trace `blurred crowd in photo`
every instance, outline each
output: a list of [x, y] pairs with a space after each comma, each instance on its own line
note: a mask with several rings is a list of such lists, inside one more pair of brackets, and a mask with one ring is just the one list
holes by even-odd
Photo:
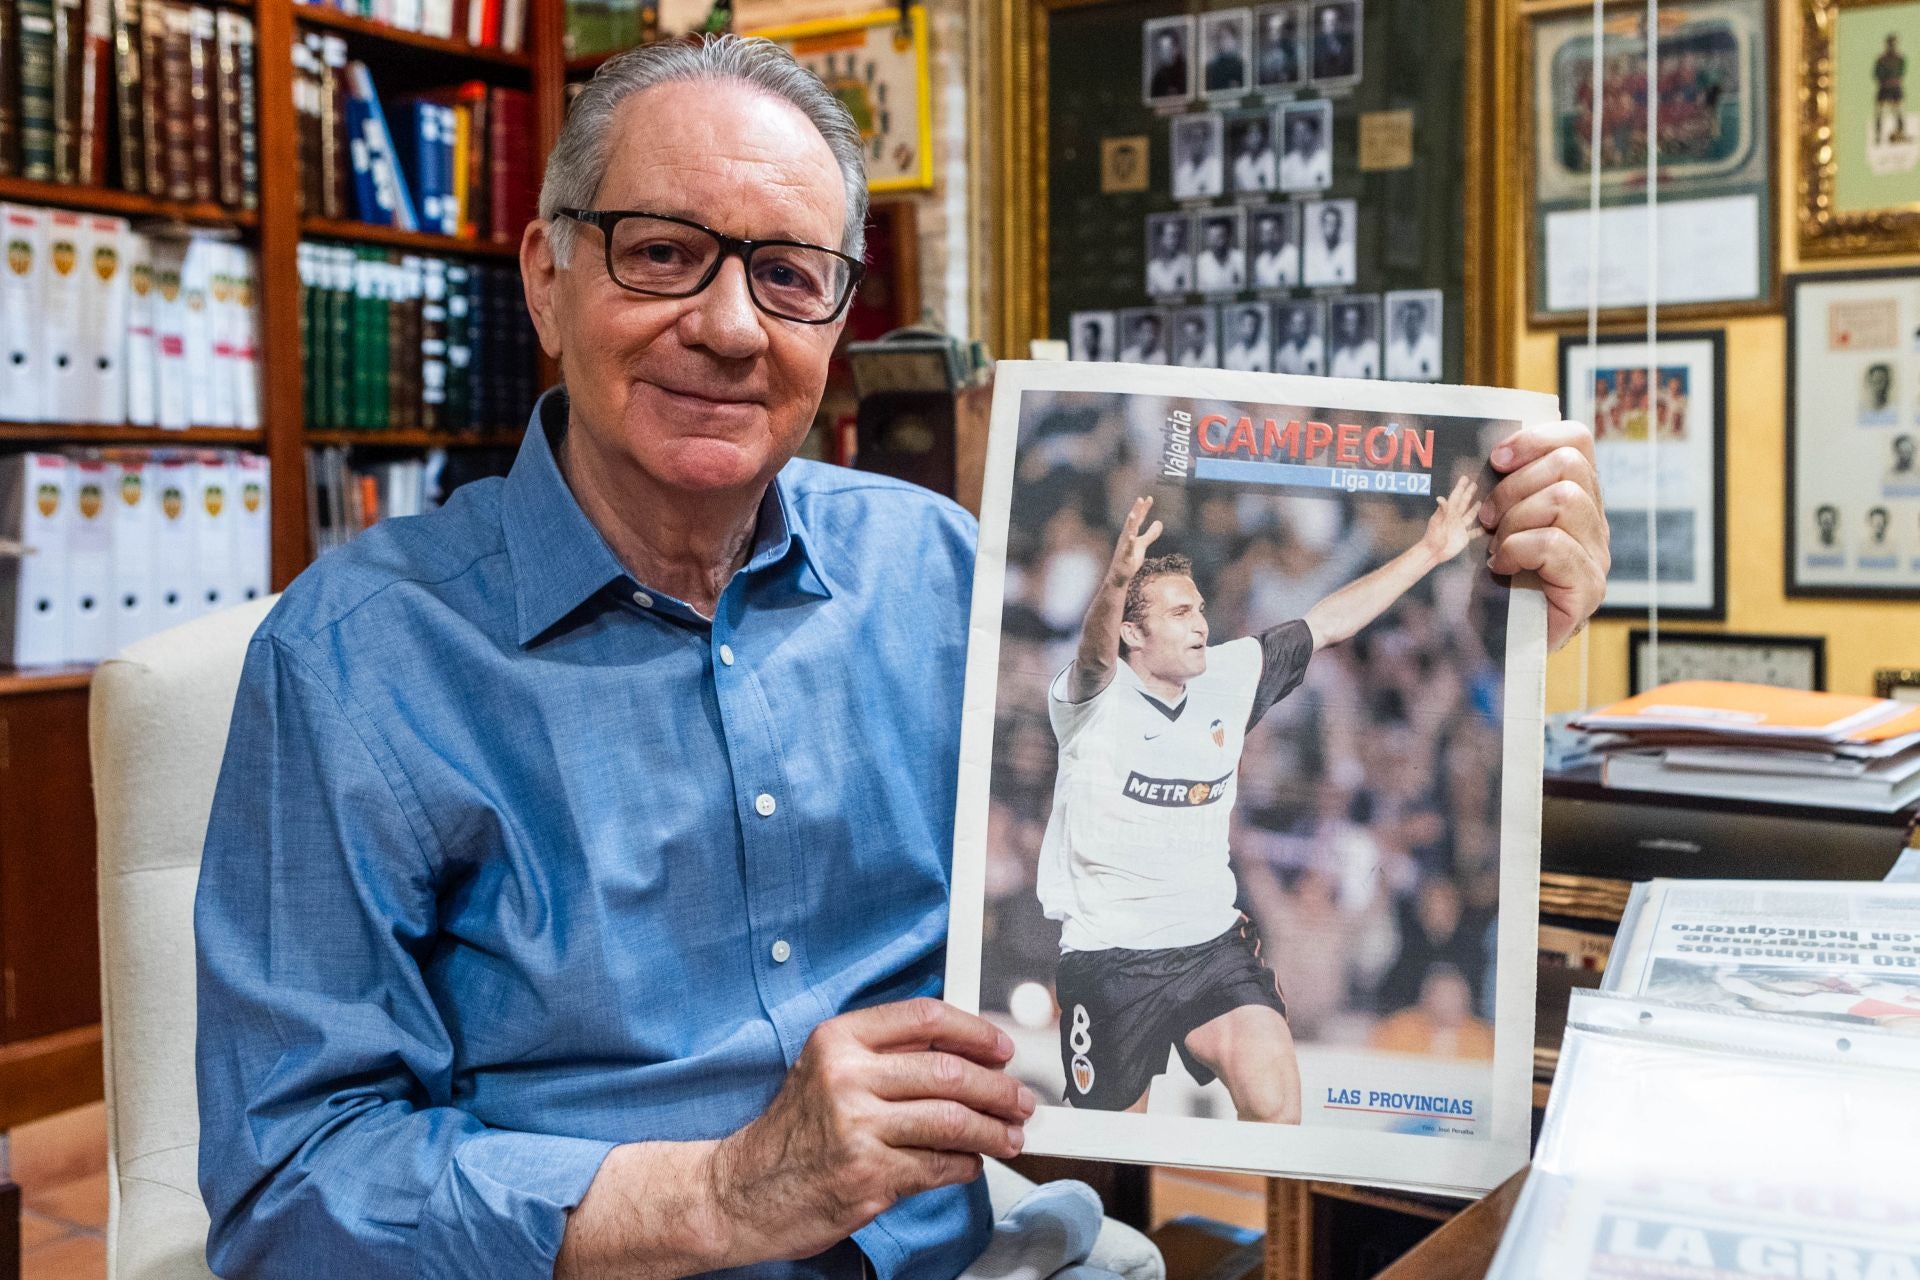
[[[1240, 766], [1231, 845], [1241, 907], [1256, 923], [1283, 989], [1295, 1041], [1475, 1059], [1492, 1058], [1505, 625], [1500, 590], [1485, 570], [1485, 542], [1479, 539], [1352, 640], [1317, 653], [1300, 688], [1270, 710], [1248, 737]], [[1063, 392], [1025, 410], [1010, 522], [989, 823], [983, 1008], [1051, 1026], [1058, 1011], [1036, 999], [1036, 984], [1051, 993], [1060, 927], [1043, 916], [1033, 885], [1054, 786], [1057, 746], [1047, 715], [1048, 681], [1073, 659], [1083, 613], [1110, 558], [1125, 512], [1139, 494], [1151, 493], [1166, 530], [1149, 554], [1187, 553], [1205, 599], [1212, 646], [1303, 616], [1315, 602], [1417, 542], [1433, 509], [1430, 498], [1283, 497], [1238, 486], [1160, 481], [1165, 401]], [[1444, 493], [1442, 470], [1438, 454], [1433, 490]]]

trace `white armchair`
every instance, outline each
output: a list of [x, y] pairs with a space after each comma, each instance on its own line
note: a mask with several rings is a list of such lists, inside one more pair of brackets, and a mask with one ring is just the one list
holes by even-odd
[[[192, 910], [204, 835], [247, 643], [274, 602], [271, 597], [197, 620], [135, 644], [97, 669], [90, 706], [91, 752], [97, 817], [103, 1025], [109, 1178], [108, 1280], [210, 1280], [204, 1248], [209, 1222], [197, 1183], [198, 1120], [194, 1074], [195, 984]], [[1089, 1260], [1130, 1280], [1160, 1280], [1164, 1273], [1158, 1251], [1136, 1231], [1109, 1220]], [[1033, 1184], [999, 1165], [987, 1179], [997, 1215], [1005, 1212]]]

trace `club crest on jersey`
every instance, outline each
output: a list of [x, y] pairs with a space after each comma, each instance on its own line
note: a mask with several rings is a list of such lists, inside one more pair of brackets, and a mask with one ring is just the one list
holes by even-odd
[[1075, 1055], [1071, 1064], [1074, 1085], [1079, 1093], [1084, 1095], [1090, 1092], [1095, 1080], [1095, 1070], [1089, 1059], [1084, 1055]]
[[1210, 780], [1156, 779], [1132, 772], [1124, 785], [1123, 794], [1129, 799], [1159, 807], [1191, 807], [1215, 802], [1221, 798], [1232, 773]]
[[1210, 733], [1212, 739], [1217, 747], [1224, 747], [1224, 724], [1222, 720], [1216, 719], [1211, 722]]
[[1095, 1070], [1087, 1055], [1092, 1047], [1090, 1016], [1083, 1004], [1075, 1004], [1067, 1039], [1069, 1048], [1074, 1052], [1069, 1066], [1075, 1087], [1083, 1096], [1091, 1091], [1095, 1078]]

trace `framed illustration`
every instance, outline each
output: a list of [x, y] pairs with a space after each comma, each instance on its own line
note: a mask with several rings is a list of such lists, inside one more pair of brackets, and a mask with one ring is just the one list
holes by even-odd
[[1657, 84], [1660, 139], [1657, 224], [1650, 225], [1646, 199], [1648, 107], [1644, 5], [1610, 0], [1604, 11], [1600, 56], [1599, 160], [1601, 172], [1597, 279], [1589, 272], [1594, 216], [1590, 208], [1595, 56], [1592, 11], [1585, 3], [1531, 15], [1521, 78], [1528, 96], [1528, 296], [1532, 322], [1540, 326], [1583, 321], [1594, 286], [1604, 319], [1624, 319], [1647, 304], [1647, 247], [1657, 239], [1659, 305], [1670, 318], [1770, 309], [1777, 303], [1778, 280], [1774, 245], [1771, 0], [1672, 0], [1662, 5]]
[[1920, 668], [1876, 669], [1874, 680], [1874, 692], [1876, 697], [1891, 698], [1904, 702], [1920, 703]]
[[1913, 99], [1908, 97], [1909, 59], [1920, 47], [1920, 3], [1915, 0], [1803, 0], [1800, 92], [1802, 191], [1799, 219], [1802, 256], [1811, 257], [1920, 250], [1920, 81]]
[[1824, 690], [1826, 674], [1825, 637], [1816, 636], [1771, 635], [1748, 633], [1702, 633], [1661, 631], [1658, 644], [1658, 672], [1653, 672], [1650, 632], [1636, 627], [1629, 632], [1629, 692], [1634, 695], [1660, 684], [1684, 680], [1720, 680], [1762, 684], [1783, 688], [1814, 691]]
[[1601, 616], [1637, 616], [1656, 603], [1662, 615], [1715, 621], [1725, 617], [1725, 491], [1724, 334], [1714, 331], [1664, 333], [1652, 351], [1635, 335], [1604, 335], [1597, 346], [1588, 346], [1583, 336], [1562, 335], [1559, 346], [1560, 395], [1569, 419], [1591, 424], [1613, 555]]
[[865, 144], [869, 191], [877, 193], [931, 188], [934, 183], [932, 112], [925, 10], [918, 5], [760, 29], [745, 33], [781, 44], [806, 68], [815, 73], [852, 114]]
[[1795, 276], [1788, 281], [1786, 592], [1787, 596], [1920, 599], [1920, 272], [1904, 269]]

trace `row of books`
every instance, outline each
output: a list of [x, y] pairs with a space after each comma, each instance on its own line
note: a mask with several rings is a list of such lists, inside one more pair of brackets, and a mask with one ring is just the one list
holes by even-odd
[[161, 0], [0, 0], [0, 176], [91, 186], [113, 186], [154, 197], [251, 209], [258, 205], [255, 36], [251, 19], [235, 9]]
[[308, 451], [306, 474], [310, 545], [316, 555], [341, 545], [382, 519], [417, 515], [437, 508], [455, 488], [472, 480], [506, 473], [515, 453], [510, 449], [432, 449], [404, 456], [380, 449], [373, 458], [363, 451], [331, 446]]
[[396, 28], [444, 39], [459, 40], [476, 47], [497, 49], [516, 54], [525, 48], [528, 6], [526, 0], [297, 0]]
[[310, 427], [337, 430], [421, 430], [463, 433], [502, 428], [525, 420], [536, 394], [535, 339], [516, 268], [449, 257], [409, 254], [381, 248], [313, 241], [300, 244], [297, 257], [302, 289], [302, 347], [306, 422]]
[[528, 142], [533, 125], [531, 92], [474, 82], [381, 100], [366, 64], [349, 58], [345, 40], [336, 34], [309, 32], [293, 48], [301, 169], [300, 196], [302, 213], [459, 237], [512, 243], [537, 210], [538, 180]]
[[143, 235], [122, 218], [26, 205], [0, 204], [0, 232], [5, 233], [6, 265], [0, 279], [0, 418], [31, 422], [256, 428], [260, 425], [255, 258], [243, 246], [205, 234]]
[[267, 458], [247, 451], [129, 450], [82, 452], [28, 452], [0, 456], [0, 615], [0, 658], [15, 666], [96, 662], [146, 635], [264, 594], [269, 590], [270, 483]]
[[1692, 681], [1667, 684], [1578, 717], [1574, 727], [1596, 736], [1585, 748], [1601, 758], [1604, 784], [1625, 789], [1891, 812], [1920, 801], [1920, 706], [1889, 699], [1797, 690], [1734, 682]]

